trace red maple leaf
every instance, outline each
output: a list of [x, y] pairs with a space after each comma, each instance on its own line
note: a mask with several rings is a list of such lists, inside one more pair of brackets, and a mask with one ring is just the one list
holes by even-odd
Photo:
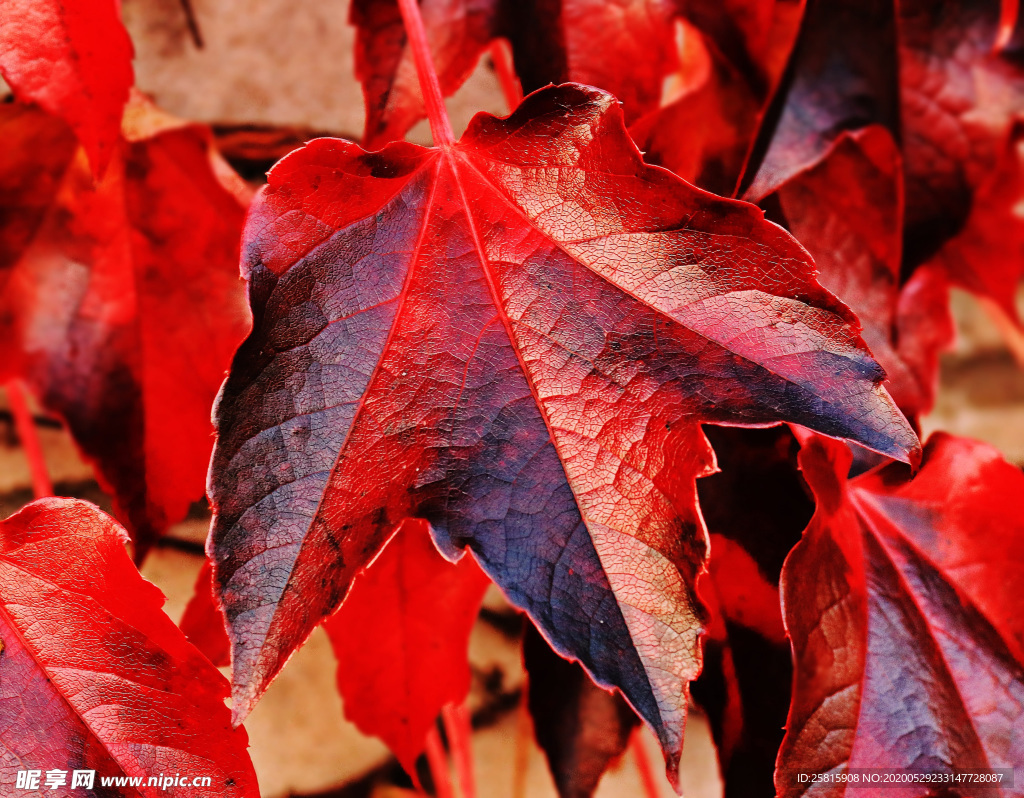
[[117, 147], [123, 110], [133, 83], [132, 44], [120, 20], [120, 4], [115, 0], [0, 0], [0, 73], [21, 101], [34, 103], [69, 123], [84, 148], [94, 176], [100, 177]]
[[[162, 794], [162, 788], [147, 786], [149, 778], [190, 776], [190, 783], [175, 788], [175, 796], [259, 796], [254, 773], [246, 751], [245, 730], [232, 729], [225, 702], [228, 683], [184, 638], [161, 609], [165, 599], [157, 588], [143, 579], [125, 554], [126, 532], [91, 504], [75, 500], [47, 499], [34, 502], [0, 524], [0, 682], [3, 698], [0, 702], [0, 783], [14, 786], [17, 771], [63, 771], [66, 789], [81, 787], [71, 783], [71, 770], [93, 770], [96, 794], [135, 796]], [[101, 777], [141, 777], [143, 787], [101, 788]], [[207, 786], [192, 786], [195, 777], [211, 779]], [[37, 795], [50, 794], [42, 783]]]
[[125, 117], [125, 131], [101, 180], [95, 183], [68, 127], [38, 110], [14, 104], [0, 108], [0, 135], [6, 143], [0, 161], [3, 215], [0, 230], [0, 322], [4, 378], [24, 376], [46, 407], [64, 418], [85, 456], [96, 464], [100, 482], [113, 493], [116, 510], [130, 528], [139, 558], [166, 527], [184, 516], [190, 503], [201, 498], [212, 443], [210, 409], [232, 353], [250, 326], [237, 267], [238, 239], [244, 217], [244, 202], [221, 181], [229, 170], [215, 159], [207, 129], [171, 120], [137, 97]]
[[469, 692], [471, 675], [467, 660], [468, 640], [489, 581], [470, 557], [452, 565], [438, 554], [424, 522], [406, 521], [374, 562], [354, 583], [351, 594], [339, 611], [324, 624], [338, 662], [337, 681], [346, 717], [367, 734], [382, 738], [408, 773], [415, 773], [415, 759], [422, 753], [427, 733], [446, 704], [462, 704]]
[[[1011, 767], [1024, 761], [1024, 737], [1019, 719], [1024, 715], [1024, 524], [1014, 498], [1024, 493], [1024, 476], [987, 445], [938, 433], [929, 440], [918, 475], [896, 463], [848, 480], [851, 452], [842, 444], [814, 437], [800, 453], [801, 467], [817, 498], [815, 517], [787, 560], [782, 579], [786, 623], [795, 657], [794, 695], [775, 780], [780, 796], [841, 796], [849, 793], [844, 784], [801, 784], [798, 773], [830, 773], [842, 767], [935, 772]], [[986, 785], [993, 795], [1020, 796], [1020, 787]], [[908, 789], [880, 786], [872, 795], [906, 795]], [[917, 794], [932, 794], [935, 785], [922, 785]]]
[[[644, 166], [611, 96], [576, 84], [538, 91], [505, 121], [480, 114], [459, 143], [452, 141], [435, 78], [427, 94], [437, 149], [398, 144], [373, 154], [340, 140], [316, 140], [278, 163], [251, 211], [243, 249], [256, 327], [237, 355], [217, 408], [218, 438], [211, 474], [215, 578], [232, 634], [236, 716], [244, 717], [296, 646], [341, 603], [353, 579], [406, 517], [426, 519], [441, 550], [457, 559], [467, 547], [513, 602], [526, 610], [562, 654], [579, 659], [602, 685], [617, 686], [660, 735], [672, 771], [677, 764], [689, 680], [698, 673], [700, 620], [692, 588], [705, 554], [704, 531], [695, 502], [694, 479], [712, 469], [712, 456], [698, 424], [703, 421], [760, 424], [786, 420], [852, 439], [897, 458], [913, 456], [917, 440], [878, 383], [882, 374], [859, 340], [851, 313], [814, 282], [805, 251], [754, 207], [701, 193], [662, 169]], [[419, 40], [421, 69], [428, 58], [425, 38]]]

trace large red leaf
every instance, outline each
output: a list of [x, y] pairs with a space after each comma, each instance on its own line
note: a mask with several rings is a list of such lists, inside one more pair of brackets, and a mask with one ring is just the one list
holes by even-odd
[[0, 0], [0, 72], [19, 100], [35, 103], [69, 123], [85, 150], [94, 175], [101, 175], [117, 147], [123, 109], [133, 83], [132, 44], [120, 20], [120, 4], [115, 0]]
[[[5, 794], [41, 796], [57, 794], [41, 782], [39, 790], [15, 790], [17, 770], [95, 770], [95, 794], [118, 796], [258, 796], [255, 774], [246, 752], [247, 740], [244, 730], [231, 728], [227, 706], [228, 683], [184, 638], [162, 610], [164, 595], [140, 576], [125, 553], [125, 531], [91, 504], [75, 500], [45, 499], [33, 503], [0, 524], [0, 778]], [[149, 777], [210, 777], [210, 786], [146, 787]], [[101, 777], [142, 777], [142, 787], [101, 787]], [[70, 774], [62, 794], [86, 794], [70, 788]]]
[[532, 624], [527, 623], [523, 643], [523, 658], [527, 676], [528, 705], [537, 742], [544, 752], [560, 798], [591, 798], [605, 772], [628, 748], [630, 735], [640, 722], [620, 694], [598, 687], [578, 663], [567, 661], [554, 652], [548, 643]]
[[887, 374], [886, 388], [906, 415], [914, 418], [932, 408], [938, 377], [938, 352], [951, 342], [953, 331], [945, 282], [935, 269], [917, 269], [907, 285], [900, 287], [903, 207], [902, 164], [898, 150], [886, 128], [874, 126], [852, 133], [842, 133], [819, 162], [792, 177], [777, 190], [778, 201], [789, 228], [814, 257], [821, 283], [848, 304], [862, 321], [864, 339]]
[[[1018, 766], [1024, 759], [1024, 659], [1024, 526], [1018, 504], [1024, 489], [1024, 476], [989, 446], [939, 433], [930, 439], [917, 477], [898, 464], [847, 480], [852, 455], [844, 445], [815, 437], [801, 451], [801, 466], [819, 502], [813, 520], [785, 564], [782, 581], [786, 623], [795, 656], [794, 695], [776, 778], [780, 796], [841, 796], [849, 793], [842, 783], [800, 784], [796, 774], [834, 772], [844, 767], [939, 772]], [[909, 789], [905, 786], [871, 788], [871, 795], [912, 797], [936, 794], [934, 784]], [[981, 791], [953, 787], [957, 794], [1023, 795], [1020, 784]]]
[[244, 205], [217, 179], [208, 130], [170, 121], [140, 101], [128, 110], [125, 135], [101, 181], [94, 182], [69, 131], [59, 121], [17, 104], [0, 108], [0, 183], [5, 189], [2, 203], [15, 209], [0, 222], [0, 324], [4, 376], [24, 376], [46, 407], [64, 417], [83, 453], [96, 464], [100, 481], [113, 492], [117, 513], [129, 526], [140, 558], [157, 535], [185, 514], [190, 503], [201, 498], [212, 444], [210, 409], [233, 351], [249, 327], [237, 262], [238, 241], [244, 216]]
[[445, 704], [462, 704], [469, 692], [471, 676], [468, 660], [468, 640], [489, 581], [470, 557], [452, 565], [438, 554], [424, 522], [404, 522], [371, 567], [357, 579], [343, 607], [324, 623], [338, 662], [337, 681], [346, 717], [365, 733], [382, 738], [408, 773], [415, 773], [415, 760], [423, 752], [426, 736]]
[[815, 283], [805, 250], [752, 206], [702, 193], [663, 169], [645, 166], [627, 135], [617, 102], [597, 89], [568, 85], [535, 92], [505, 121], [478, 114], [460, 143], [430, 150], [398, 143], [375, 155], [340, 140], [317, 140], [279, 162], [250, 212], [243, 249], [256, 328], [236, 356], [216, 410], [219, 436], [210, 477], [215, 517], [209, 546], [232, 637], [236, 716], [244, 717], [296, 646], [341, 602], [353, 579], [406, 517], [426, 518], [442, 551], [457, 559], [467, 546], [512, 602], [527, 611], [561, 655], [579, 659], [601, 685], [618, 687], [660, 736], [672, 769], [679, 753], [689, 680], [699, 671], [699, 616], [692, 589], [705, 555], [705, 534], [695, 502], [694, 480], [714, 465], [700, 421], [758, 424], [790, 420], [904, 459], [916, 451], [916, 438], [892, 403], [846, 309]]

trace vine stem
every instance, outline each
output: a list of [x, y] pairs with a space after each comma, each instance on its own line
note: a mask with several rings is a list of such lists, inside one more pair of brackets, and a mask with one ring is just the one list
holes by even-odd
[[6, 384], [6, 391], [16, 430], [29, 464], [34, 495], [36, 499], [54, 495], [53, 488], [35, 423], [29, 407], [26, 392], [20, 381], [12, 380]]
[[456, 142], [447, 113], [438, 77], [434, 65], [422, 18], [417, 0], [398, 0], [399, 6], [414, 60], [434, 143], [438, 147], [449, 148]]
[[442, 709], [442, 717], [462, 798], [476, 798], [477, 794], [472, 754], [472, 729], [470, 719], [464, 704], [448, 703]]
[[635, 729], [630, 739], [630, 746], [643, 786], [645, 795], [649, 798], [659, 798], [661, 793], [655, 771], [655, 767], [641, 737], [643, 727], [641, 726]]
[[446, 754], [438, 731], [435, 724], [428, 733], [425, 742], [425, 752], [437, 798], [455, 798], [450, 776]]
[[490, 45], [490, 53], [503, 95], [510, 112], [514, 111], [522, 101], [523, 95], [521, 83], [514, 70], [507, 41], [495, 38]]
[[998, 29], [997, 39], [994, 46], [995, 51], [999, 52], [1005, 49], [1011, 42], [1018, 20], [1018, 16], [1020, 11], [1019, 4], [1019, 0], [1002, 0], [1001, 7], [1001, 14]]
[[1004, 344], [1021, 368], [1024, 368], [1024, 333], [1013, 318], [996, 302], [986, 297], [979, 296], [975, 298], [978, 304], [993, 323], [1000, 335]]
[[517, 714], [515, 761], [515, 767], [513, 775], [513, 787], [512, 794], [513, 798], [525, 798], [526, 794], [527, 778], [532, 750], [533, 740], [533, 728], [528, 706], [528, 675], [522, 685]]

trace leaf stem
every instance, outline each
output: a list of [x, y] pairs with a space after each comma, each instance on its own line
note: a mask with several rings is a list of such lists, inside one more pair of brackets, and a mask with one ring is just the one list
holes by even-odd
[[472, 730], [470, 720], [464, 704], [448, 703], [442, 709], [442, 717], [462, 798], [477, 798], [472, 751]]
[[25, 390], [20, 381], [11, 379], [6, 385], [6, 391], [17, 433], [29, 464], [34, 495], [37, 499], [53, 495], [53, 488], [35, 423], [29, 407]]
[[490, 54], [503, 95], [510, 112], [514, 111], [522, 101], [523, 95], [521, 83], [514, 70], [507, 41], [500, 39], [496, 39], [491, 42], [490, 49]]
[[528, 676], [522, 687], [517, 714], [515, 761], [515, 767], [513, 775], [513, 787], [512, 794], [513, 798], [525, 798], [526, 794], [527, 779], [533, 743], [533, 732], [532, 721], [528, 705]]
[[428, 733], [425, 742], [425, 752], [435, 791], [437, 798], [454, 798], [454, 794], [450, 776], [446, 754], [436, 725], [433, 725]]
[[1017, 25], [1019, 13], [1019, 0], [1002, 0], [1001, 7], [1001, 12], [996, 41], [994, 45], [994, 51], [1000, 52], [1005, 49], [1011, 43]]
[[451, 147], [455, 140], [445, 106], [442, 92], [435, 68], [417, 0], [397, 0], [399, 5], [414, 60], [435, 146], [446, 148]]
[[636, 764], [644, 790], [644, 794], [649, 798], [659, 798], [661, 792], [653, 763], [643, 741], [642, 734], [643, 727], [641, 726], [635, 729], [630, 739], [630, 748]]
[[987, 297], [978, 296], [974, 298], [982, 309], [986, 313], [997, 329], [1005, 346], [1020, 367], [1024, 369], [1024, 332], [1016, 321], [998, 303]]

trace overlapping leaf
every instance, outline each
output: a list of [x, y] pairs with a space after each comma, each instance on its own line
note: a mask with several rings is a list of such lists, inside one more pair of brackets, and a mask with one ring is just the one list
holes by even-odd
[[[915, 478], [899, 463], [847, 480], [852, 455], [844, 444], [813, 438], [801, 453], [801, 465], [818, 501], [815, 517], [786, 562], [782, 578], [786, 625], [793, 644], [796, 672], [794, 695], [776, 778], [779, 796], [841, 796], [849, 793], [842, 783], [800, 784], [797, 773], [834, 773], [849, 767], [937, 773], [1017, 766], [1024, 758], [1024, 666], [1022, 662], [1024, 526], [1016, 499], [1024, 489], [1024, 476], [987, 445], [936, 433], [926, 446], [922, 466]], [[934, 795], [935, 785], [871, 788], [877, 796]], [[962, 794], [1022, 795], [1021, 785], [966, 790], [953, 785]]]
[[346, 717], [367, 734], [382, 738], [408, 773], [415, 773], [415, 760], [423, 751], [427, 734], [445, 704], [460, 704], [467, 698], [471, 676], [467, 658], [469, 638], [485, 591], [490, 582], [470, 557], [452, 565], [438, 554], [424, 522], [406, 521], [370, 568], [356, 580], [349, 600], [324, 624], [338, 662], [337, 679]]
[[243, 718], [297, 645], [342, 601], [353, 579], [406, 517], [425, 518], [442, 550], [455, 559], [467, 547], [513, 602], [527, 611], [561, 655], [579, 659], [600, 684], [618, 687], [659, 734], [672, 770], [678, 759], [689, 680], [698, 673], [700, 619], [692, 594], [705, 552], [704, 531], [695, 503], [694, 479], [713, 466], [699, 422], [760, 423], [787, 419], [904, 459], [916, 449], [916, 438], [878, 383], [882, 373], [863, 347], [849, 312], [813, 281], [805, 251], [753, 207], [707, 195], [639, 159], [613, 98], [596, 90], [569, 85], [536, 92], [506, 121], [480, 114], [457, 145], [432, 150], [399, 144], [373, 155], [340, 140], [317, 140], [280, 162], [250, 213], [243, 251], [256, 328], [237, 354], [217, 409], [218, 437], [209, 486], [216, 514], [209, 546], [232, 637], [236, 715]]
[[[610, 92], [623, 103], [627, 124], [659, 108], [664, 79], [678, 68], [675, 22], [683, 17], [704, 34], [729, 65], [744, 76], [744, 86], [763, 100], [766, 81], [761, 74], [761, 62], [775, 42], [770, 33], [777, 4], [774, 0], [620, 0], [615, 3], [592, 0], [422, 0], [421, 9], [442, 91], [449, 96], [466, 80], [489, 43], [500, 38], [510, 42], [517, 74], [526, 92], [554, 83], [572, 81], [592, 85]], [[364, 88], [367, 111], [365, 143], [371, 149], [401, 138], [425, 113], [396, 0], [354, 0], [350, 20], [358, 28], [356, 70]], [[672, 126], [679, 137], [687, 134], [668, 119], [651, 138], [649, 147], [675, 154], [686, 146], [668, 146]], [[753, 136], [753, 119], [745, 119], [744, 130]]]
[[752, 201], [759, 201], [796, 175], [820, 161], [840, 134], [877, 123], [894, 133], [899, 129], [899, 100], [896, 13], [893, 0], [809, 0], [785, 79], [775, 98], [771, 112], [762, 131], [752, 166], [757, 168], [744, 187], [744, 196]]
[[1, 0], [0, 7], [0, 72], [19, 100], [35, 103], [69, 123], [85, 150], [94, 175], [101, 175], [117, 147], [123, 109], [133, 83], [132, 44], [120, 20], [120, 6], [117, 0]]
[[523, 657], [527, 674], [528, 706], [532, 717], [535, 739], [544, 752], [560, 798], [591, 798], [604, 773], [627, 749], [630, 735], [639, 723], [635, 713], [619, 694], [598, 687], [578, 663], [567, 661], [556, 654], [532, 624], [527, 624], [523, 645]]
[[947, 241], [928, 264], [929, 268], [940, 270], [957, 284], [982, 297], [989, 297], [1012, 319], [1017, 319], [1016, 295], [1024, 272], [1024, 154], [1024, 121], [1017, 120], [993, 171], [975, 192], [970, 212], [961, 231], [953, 238]]
[[223, 616], [219, 609], [213, 592], [212, 567], [209, 560], [205, 560], [196, 579], [193, 595], [187, 606], [179, 624], [179, 628], [189, 641], [198, 649], [216, 666], [223, 667], [230, 665], [230, 643], [225, 629]]
[[[1014, 316], [1013, 295], [1023, 273], [1021, 220], [1016, 210], [1023, 196], [1017, 177], [1019, 121], [1024, 110], [1024, 64], [1019, 35], [999, 49], [1000, 0], [960, 3], [924, 0], [897, 3], [879, 0], [865, 3], [811, 2], [792, 64], [752, 156], [744, 183], [745, 198], [758, 201], [821, 159], [842, 132], [854, 132], [875, 123], [888, 128], [900, 144], [905, 179], [904, 280], [952, 239], [935, 264], [954, 282], [990, 297]], [[965, 224], [969, 227], [962, 242], [956, 239]]]
[[922, 260], [961, 228], [970, 213], [976, 191], [991, 177], [1007, 147], [1007, 139], [1024, 110], [1024, 52], [1015, 40], [1007, 49], [997, 50], [1001, 13], [1000, 0], [979, 0], [969, 3], [952, 3], [939, 0], [905, 0], [899, 3], [901, 110], [901, 123], [907, 180], [907, 252], [914, 263]]
[[[125, 531], [91, 504], [73, 500], [47, 499], [33, 503], [0, 524], [0, 780], [6, 794], [54, 795], [42, 782], [38, 791], [15, 791], [17, 770], [95, 770], [94, 794], [117, 796], [259, 796], [244, 730], [231, 728], [229, 711], [223, 703], [228, 694], [228, 683], [184, 638], [162, 611], [163, 594], [139, 575], [125, 553]], [[149, 787], [148, 778], [180, 775], [211, 778], [208, 786]], [[101, 787], [100, 777], [142, 777], [142, 787]], [[60, 794], [85, 794], [67, 782]]]
[[184, 516], [190, 503], [201, 498], [212, 442], [209, 412], [232, 353], [249, 328], [237, 263], [238, 243], [244, 215], [243, 202], [221, 183], [207, 130], [168, 119], [141, 100], [134, 101], [125, 120], [125, 138], [119, 141], [103, 178], [95, 183], [69, 128], [35, 109], [15, 104], [0, 107], [0, 181], [3, 210], [0, 232], [0, 345], [3, 377], [24, 376], [46, 407], [63, 417], [84, 454], [95, 463], [101, 482], [113, 492], [117, 512], [131, 530], [139, 558], [166, 526]]
[[788, 428], [782, 426], [764, 430], [712, 427], [705, 429], [715, 449], [720, 472], [697, 481], [700, 505], [711, 536], [708, 569], [698, 583], [699, 594], [710, 612], [708, 635], [704, 639], [704, 669], [693, 687], [694, 698], [707, 714], [715, 738], [726, 798], [774, 798], [774, 765], [788, 709], [792, 667], [780, 608], [779, 579], [783, 562], [814, 510], [796, 465], [797, 443]]
[[[663, 107], [645, 114], [630, 129], [648, 162], [665, 166], [699, 187], [726, 196], [734, 196], [753, 147], [769, 100], [779, 81], [796, 37], [804, 6], [797, 0], [755, 0], [746, 4], [701, 2], [687, 5], [696, 24], [683, 23], [683, 56], [676, 94]], [[741, 5], [747, 5], [748, 18], [758, 20], [756, 30], [743, 33], [736, 23], [744, 17]]]
[[865, 341], [887, 374], [886, 387], [907, 416], [914, 418], [932, 408], [938, 376], [938, 352], [952, 340], [952, 322], [948, 310], [948, 293], [943, 277], [933, 268], [917, 268], [909, 282], [901, 288], [903, 198], [901, 160], [896, 146], [886, 128], [874, 126], [851, 133], [841, 133], [821, 161], [792, 177], [777, 190], [777, 200], [789, 228], [814, 257], [821, 283], [851, 307], [862, 322]]

